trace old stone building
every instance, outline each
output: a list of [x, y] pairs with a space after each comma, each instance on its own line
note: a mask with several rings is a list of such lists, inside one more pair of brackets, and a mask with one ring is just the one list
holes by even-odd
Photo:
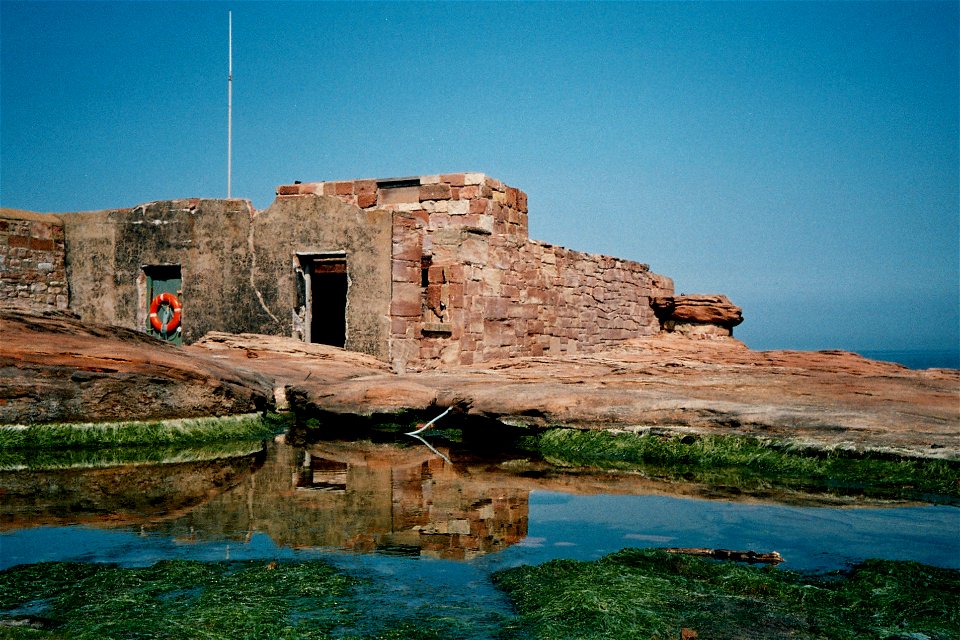
[[[167, 340], [192, 342], [211, 330], [293, 336], [375, 355], [400, 370], [482, 362], [505, 357], [588, 351], [674, 327], [663, 311], [673, 299], [673, 282], [639, 263], [557, 247], [528, 239], [526, 194], [478, 172], [393, 179], [280, 185], [273, 205], [257, 212], [247, 200], [187, 199], [155, 202], [128, 209], [49, 215], [4, 211], [0, 226], [0, 296], [35, 307], [68, 307], [85, 320], [142, 329]], [[739, 319], [720, 323], [727, 336]], [[650, 301], [659, 300], [659, 319]]]

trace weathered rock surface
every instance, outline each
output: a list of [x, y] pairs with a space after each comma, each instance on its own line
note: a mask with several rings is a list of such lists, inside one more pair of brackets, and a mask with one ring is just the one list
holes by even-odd
[[526, 358], [396, 376], [375, 360], [320, 345], [306, 345], [289, 339], [215, 334], [186, 349], [212, 350], [235, 365], [256, 368], [305, 397], [314, 406], [330, 412], [369, 414], [407, 408], [428, 410], [461, 401], [470, 404], [468, 412], [512, 423], [599, 428], [659, 429], [741, 434], [792, 440], [817, 446], [883, 450], [935, 457], [960, 458], [960, 371], [939, 369], [917, 371], [892, 363], [872, 361], [845, 351], [752, 351], [734, 339], [695, 341], [669, 335], [638, 339], [622, 348], [590, 355]]
[[682, 430], [764, 436], [827, 446], [885, 450], [960, 459], [960, 371], [937, 369], [914, 371], [896, 364], [871, 361], [847, 352], [752, 351], [731, 338], [695, 341], [669, 335], [634, 340], [621, 348], [593, 354], [558, 357], [529, 357], [397, 376], [384, 363], [364, 355], [285, 338], [246, 334], [210, 334], [191, 347], [175, 348], [133, 331], [85, 325], [62, 313], [34, 314], [7, 311], [0, 314], [0, 423], [111, 420], [154, 417], [184, 417], [246, 412], [268, 405], [275, 388], [323, 411], [367, 415], [404, 409], [434, 410], [464, 401], [470, 413], [513, 423], [599, 428]]
[[651, 305], [661, 323], [670, 321], [684, 323], [713, 324], [730, 328], [741, 324], [743, 320], [741, 308], [735, 305], [724, 295], [679, 295], [655, 297], [651, 299]]
[[81, 323], [75, 315], [57, 311], [41, 312], [8, 309], [0, 311], [0, 423], [28, 423], [106, 421], [213, 416], [252, 412], [264, 409], [272, 400], [272, 381], [264, 375], [221, 363], [209, 353], [188, 352], [133, 330]]

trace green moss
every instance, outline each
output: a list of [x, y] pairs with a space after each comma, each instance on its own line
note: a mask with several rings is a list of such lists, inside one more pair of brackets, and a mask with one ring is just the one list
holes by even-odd
[[554, 561], [535, 567], [519, 567], [494, 574], [495, 583], [514, 600], [529, 637], [558, 639], [627, 638], [671, 639], [679, 637], [681, 628], [695, 629], [701, 637], [715, 639], [833, 638], [842, 639], [906, 637], [907, 633], [917, 633], [933, 639], [960, 638], [960, 571], [940, 569], [907, 562], [869, 561], [855, 567], [849, 574], [808, 575], [772, 568], [760, 568], [669, 554], [660, 551], [628, 549], [594, 562]]
[[0, 451], [35, 449], [62, 449], [140, 446], [181, 446], [206, 443], [270, 438], [286, 426], [286, 418], [276, 414], [269, 414], [265, 417], [257, 413], [231, 416], [169, 420], [102, 423], [48, 424], [24, 425], [0, 425]]
[[585, 466], [640, 471], [655, 476], [675, 477], [708, 484], [754, 488], [772, 485], [790, 489], [863, 492], [877, 497], [898, 497], [913, 498], [943, 496], [954, 499], [960, 496], [960, 461], [900, 458], [870, 454], [855, 455], [845, 451], [813, 451], [742, 436], [661, 436], [564, 429], [552, 429], [540, 435], [535, 446], [548, 461], [565, 466]]

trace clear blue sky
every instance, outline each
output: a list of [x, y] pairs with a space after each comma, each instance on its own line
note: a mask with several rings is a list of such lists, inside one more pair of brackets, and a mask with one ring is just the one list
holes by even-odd
[[755, 348], [956, 348], [960, 339], [960, 162], [958, 158], [958, 2], [638, 3], [431, 3], [2, 2], [0, 9], [0, 205], [40, 211], [71, 211], [118, 207], [177, 197], [224, 197], [226, 189], [227, 9], [234, 10], [234, 194], [266, 208], [278, 183], [480, 170], [529, 193], [531, 237], [573, 248], [638, 260], [675, 279], [678, 292], [724, 292], [744, 308], [746, 320], [736, 335]]

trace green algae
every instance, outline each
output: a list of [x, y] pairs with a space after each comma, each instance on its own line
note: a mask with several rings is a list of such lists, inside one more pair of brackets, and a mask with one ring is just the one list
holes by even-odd
[[943, 501], [954, 501], [960, 497], [960, 461], [936, 459], [907, 458], [873, 453], [854, 453], [843, 450], [816, 450], [748, 437], [723, 435], [677, 436], [640, 435], [631, 433], [566, 429], [551, 429], [537, 436], [534, 447], [548, 461], [562, 467], [588, 467], [645, 473], [652, 476], [672, 478], [712, 485], [741, 487], [747, 489], [774, 487], [811, 491], [831, 491], [839, 493], [862, 493], [871, 497]]
[[478, 637], [476, 620], [482, 617], [484, 631], [496, 633], [509, 621], [499, 612], [451, 610], [442, 603], [429, 603], [406, 612], [385, 610], [379, 602], [358, 592], [371, 578], [352, 576], [320, 560], [289, 562], [243, 561], [229, 562], [165, 561], [146, 568], [123, 568], [113, 565], [62, 562], [15, 566], [0, 573], [0, 638], [71, 638], [84, 639], [143, 638], [178, 640], [251, 640], [331, 638], [354, 639], [464, 640]]
[[771, 567], [761, 568], [649, 550], [627, 549], [593, 562], [555, 560], [542, 565], [513, 568], [494, 574], [494, 582], [512, 598], [522, 618], [522, 628], [529, 637], [557, 639], [675, 639], [684, 627], [696, 631], [700, 637], [715, 640], [749, 638], [760, 640], [786, 638], [809, 639], [926, 638], [940, 640], [960, 637], [960, 571], [931, 567], [914, 563], [872, 560], [861, 563], [844, 573], [806, 574]]
[[[937, 640], [960, 637], [960, 571], [904, 562], [868, 560], [842, 572], [814, 574], [671, 554], [657, 550], [627, 549], [592, 562], [560, 560], [493, 573], [492, 581], [516, 603], [517, 618], [493, 612], [445, 610], [442, 603], [399, 611], [386, 611], [376, 599], [357, 595], [368, 579], [350, 575], [320, 560], [281, 562], [251, 561], [218, 562], [166, 561], [144, 568], [121, 568], [114, 565], [61, 562], [16, 566], [0, 572], [0, 638], [47, 638], [266, 639], [281, 638], [404, 639], [533, 638], [548, 640], [577, 639], [674, 639], [683, 628], [696, 630], [701, 638], [772, 640], [776, 638], [844, 640], [910, 638]], [[473, 621], [483, 618], [482, 630]]]
[[170, 447], [233, 441], [271, 438], [286, 426], [287, 418], [278, 414], [243, 414], [229, 416], [164, 420], [130, 421], [94, 423], [64, 423], [17, 425], [0, 425], [0, 451], [70, 449], [142, 446], [165, 446]]
[[41, 630], [4, 626], [2, 632], [10, 637], [41, 637], [89, 639], [150, 637], [160, 639], [227, 638], [234, 640], [249, 638], [327, 638], [336, 627], [350, 623], [355, 614], [348, 604], [354, 579], [321, 562], [286, 563], [170, 561], [143, 568], [120, 568], [109, 564], [47, 563], [14, 567], [0, 573], [0, 622], [18, 620], [18, 611], [32, 604]]

